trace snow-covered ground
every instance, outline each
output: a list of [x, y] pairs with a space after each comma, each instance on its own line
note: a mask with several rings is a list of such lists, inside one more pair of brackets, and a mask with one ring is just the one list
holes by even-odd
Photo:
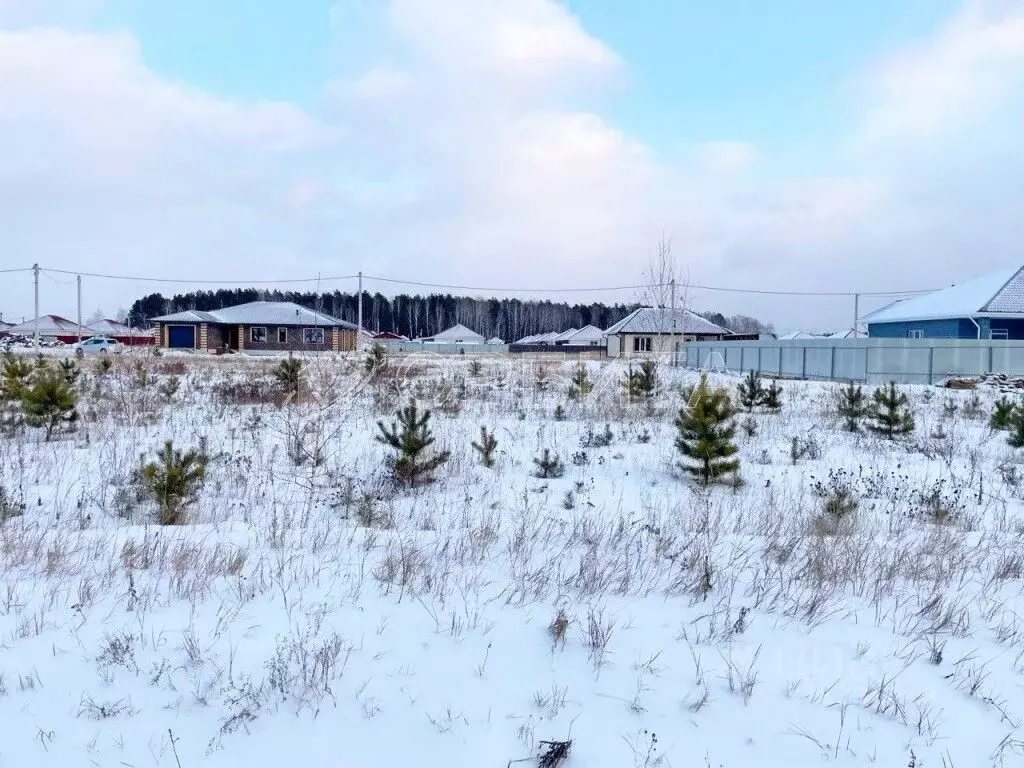
[[[914, 435], [894, 442], [843, 432], [834, 412], [835, 384], [787, 382], [780, 414], [755, 413], [738, 435], [744, 485], [701, 491], [675, 471], [674, 420], [694, 372], [661, 370], [663, 391], [651, 408], [622, 399], [622, 364], [587, 364], [597, 388], [579, 404], [565, 397], [572, 365], [551, 365], [544, 392], [537, 386], [537, 361], [486, 357], [475, 375], [467, 358], [403, 358], [379, 381], [366, 381], [358, 359], [324, 358], [307, 361], [308, 395], [297, 405], [239, 403], [271, 389], [273, 359], [145, 358], [118, 360], [105, 376], [86, 360], [78, 432], [46, 444], [37, 431], [0, 439], [0, 483], [26, 511], [0, 528], [0, 766], [411, 766], [429, 768], [535, 765], [542, 741], [572, 741], [567, 765], [587, 768], [793, 766], [1016, 766], [1024, 759], [1024, 514], [1024, 456], [986, 426], [995, 393], [967, 392], [907, 387], [918, 426]], [[390, 488], [376, 429], [411, 393], [432, 406], [437, 444], [453, 453], [433, 484], [411, 491]], [[149, 460], [168, 438], [182, 449], [201, 447], [211, 456], [206, 483], [184, 526], [155, 526], [155, 509], [129, 482], [142, 454]], [[859, 503], [851, 524], [833, 526], [823, 514], [824, 496], [847, 487]], [[499, 445], [494, 469], [482, 467], [472, 446], [484, 425], [494, 429]], [[564, 477], [539, 480], [532, 460], [547, 447], [565, 460]], [[168, 399], [159, 387], [177, 371], [182, 388]], [[611, 444], [586, 447], [588, 433], [602, 436], [608, 427]], [[793, 437], [812, 448], [793, 463]], [[738, 380], [717, 374], [712, 382], [734, 388]]]

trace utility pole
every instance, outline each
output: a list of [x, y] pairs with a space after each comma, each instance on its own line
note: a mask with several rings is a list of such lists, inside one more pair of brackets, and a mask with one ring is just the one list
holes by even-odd
[[676, 340], [676, 330], [677, 326], [676, 311], [676, 281], [674, 276], [671, 281], [671, 311], [672, 315], [671, 350], [671, 357], [673, 368], [677, 365], [678, 360]]
[[854, 293], [854, 314], [853, 337], [855, 339], [859, 337], [859, 333], [858, 329], [859, 323], [859, 293]]
[[363, 317], [363, 273], [359, 270], [358, 277], [358, 298], [357, 321], [358, 330], [355, 349], [358, 353], [362, 343]]
[[82, 303], [81, 305], [82, 278], [80, 274], [77, 277], [77, 334], [79, 345], [82, 340]]
[[34, 278], [34, 347], [37, 354], [39, 353], [39, 282], [40, 269], [37, 263], [32, 266]]

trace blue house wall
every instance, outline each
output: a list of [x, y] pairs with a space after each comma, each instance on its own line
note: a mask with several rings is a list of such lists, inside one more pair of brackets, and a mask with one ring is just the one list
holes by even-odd
[[[978, 339], [978, 329], [972, 321], [966, 318], [959, 319], [940, 319], [920, 321], [904, 321], [888, 323], [868, 323], [868, 336], [872, 338], [909, 338], [911, 330], [919, 330], [923, 332], [923, 339]], [[977, 322], [981, 329], [980, 338], [988, 339], [992, 330], [1006, 329], [1009, 340], [1024, 340], [1024, 319], [977, 318]]]

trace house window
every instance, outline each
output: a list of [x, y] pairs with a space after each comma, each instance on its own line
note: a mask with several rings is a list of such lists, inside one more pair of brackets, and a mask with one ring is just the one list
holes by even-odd
[[651, 352], [653, 347], [653, 341], [652, 337], [648, 337], [634, 337], [633, 342], [633, 352]]
[[920, 339], [924, 338], [924, 333], [922, 329], [912, 329], [908, 331], [908, 338], [915, 339]]
[[287, 328], [283, 327], [279, 327], [277, 330], [277, 344], [286, 344], [288, 340], [288, 333]]
[[256, 326], [250, 328], [250, 343], [266, 343], [268, 338], [267, 329], [266, 327], [254, 327]]
[[1004, 328], [991, 328], [990, 331], [990, 338], [994, 340], [1008, 340], [1008, 329]]
[[305, 328], [303, 331], [303, 339], [305, 344], [312, 345], [320, 345], [324, 344], [324, 328]]

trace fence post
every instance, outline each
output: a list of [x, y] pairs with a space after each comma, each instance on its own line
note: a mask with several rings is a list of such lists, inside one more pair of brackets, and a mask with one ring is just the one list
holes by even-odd
[[930, 386], [933, 382], [934, 364], [934, 346], [929, 346], [928, 371], [928, 383]]
[[757, 372], [760, 374], [762, 371], [762, 347], [759, 345], [757, 348]]
[[807, 363], [807, 348], [805, 345], [802, 349], [802, 370], [801, 379], [806, 381], [807, 377], [806, 373]]
[[991, 342], [989, 342], [988, 347], [988, 374], [994, 373], [994, 350], [993, 346]]
[[835, 380], [835, 368], [836, 348], [833, 344], [830, 348], [831, 353], [830, 368], [830, 380]]

